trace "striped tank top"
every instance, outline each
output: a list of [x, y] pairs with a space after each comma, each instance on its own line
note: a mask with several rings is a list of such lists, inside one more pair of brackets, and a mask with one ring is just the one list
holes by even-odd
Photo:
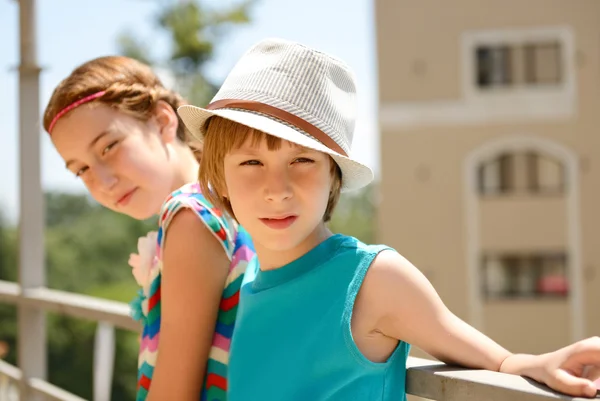
[[145, 401], [150, 387], [157, 356], [157, 348], [160, 335], [161, 309], [161, 280], [163, 240], [169, 224], [178, 211], [187, 208], [195, 212], [199, 219], [213, 234], [218, 239], [231, 262], [227, 279], [225, 283], [218, 314], [213, 341], [210, 351], [201, 394], [198, 400], [205, 401], [221, 401], [227, 399], [227, 375], [230, 345], [238, 308], [239, 292], [246, 268], [255, 253], [253, 245], [247, 232], [232, 219], [210, 204], [201, 193], [199, 183], [185, 185], [171, 194], [165, 201], [161, 209], [154, 262], [150, 270], [149, 286], [140, 289], [136, 298], [131, 303], [133, 318], [142, 322], [143, 328], [138, 363], [137, 401]]

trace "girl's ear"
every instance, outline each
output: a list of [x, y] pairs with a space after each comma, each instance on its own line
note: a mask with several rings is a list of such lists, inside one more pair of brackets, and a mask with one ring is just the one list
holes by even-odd
[[169, 143], [174, 141], [177, 137], [177, 132], [179, 121], [176, 113], [174, 109], [166, 102], [160, 99], [157, 103], [155, 111], [155, 116], [157, 124], [158, 124], [162, 139], [164, 143]]

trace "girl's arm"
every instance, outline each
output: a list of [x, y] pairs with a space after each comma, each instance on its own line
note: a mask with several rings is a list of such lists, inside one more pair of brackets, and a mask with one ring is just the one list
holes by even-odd
[[539, 355], [512, 354], [492, 340], [454, 315], [444, 304], [431, 284], [417, 268], [396, 252], [383, 251], [376, 258], [368, 271], [360, 294], [363, 305], [368, 305], [368, 313], [372, 314], [377, 326], [375, 330], [386, 336], [407, 342], [416, 346], [445, 363], [527, 376], [544, 383], [559, 391], [576, 396], [595, 396], [596, 392], [590, 377], [585, 378], [585, 365], [594, 365], [600, 368], [600, 340], [596, 338], [585, 340], [549, 354]]
[[229, 266], [229, 261], [223, 248], [194, 212], [188, 209], [184, 209], [175, 215], [168, 228], [163, 249], [163, 264], [161, 294], [161, 324], [158, 354], [152, 382], [147, 400], [152, 401], [172, 400], [197, 401], [202, 387], [209, 350], [211, 346], [221, 297]]

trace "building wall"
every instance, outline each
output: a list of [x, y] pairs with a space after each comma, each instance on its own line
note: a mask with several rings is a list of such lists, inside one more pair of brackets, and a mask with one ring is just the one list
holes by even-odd
[[[559, 0], [506, 1], [460, 0], [443, 3], [430, 0], [377, 0], [375, 4], [378, 62], [382, 170], [381, 197], [378, 220], [378, 240], [390, 244], [420, 268], [429, 278], [451, 310], [513, 351], [542, 352], [563, 346], [581, 336], [597, 335], [600, 331], [600, 320], [594, 306], [600, 304], [600, 262], [600, 247], [595, 246], [599, 233], [600, 170], [594, 168], [600, 161], [600, 90], [600, 3], [593, 0], [579, 0], [576, 7]], [[508, 143], [514, 139], [524, 151], [552, 149], [572, 155], [572, 176], [567, 178], [564, 192], [543, 195], [520, 193], [497, 197], [468, 192], [477, 186], [467, 180], [475, 174], [467, 170], [468, 160], [479, 149], [497, 141]], [[567, 250], [571, 294], [565, 298], [523, 299], [489, 299], [473, 293], [481, 290], [480, 277], [473, 275], [473, 242], [478, 256], [487, 252], [530, 252]], [[503, 91], [480, 91], [474, 83], [474, 43], [548, 39], [555, 35], [563, 47], [561, 84], [553, 87]], [[474, 220], [477, 227], [477, 239], [470, 238]]]

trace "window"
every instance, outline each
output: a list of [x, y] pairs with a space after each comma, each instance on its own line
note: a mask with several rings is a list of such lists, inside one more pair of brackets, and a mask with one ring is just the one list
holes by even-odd
[[511, 53], [512, 49], [508, 46], [481, 46], [476, 49], [477, 75], [477, 82], [480, 87], [499, 86], [508, 86], [511, 82]]
[[528, 171], [528, 184], [529, 188], [532, 192], [543, 193], [552, 193], [563, 192], [565, 188], [565, 169], [561, 162], [553, 158], [534, 152], [530, 152], [526, 154], [528, 162], [527, 173]]
[[490, 45], [480, 45], [475, 48], [476, 80], [478, 88], [486, 90], [502, 87], [506, 88], [539, 86], [540, 85], [556, 85], [562, 82], [561, 70], [561, 47], [558, 41], [545, 41], [543, 42], [533, 42]]
[[549, 43], [527, 44], [524, 46], [525, 74], [525, 82], [528, 84], [555, 84], [560, 83], [561, 78], [560, 47], [557, 42], [547, 42]]
[[566, 297], [569, 293], [566, 263], [567, 259], [565, 253], [553, 253], [547, 254], [540, 253], [527, 255], [517, 254], [484, 255], [482, 265], [482, 285], [485, 298], [490, 299], [525, 298], [556, 297]]
[[478, 169], [478, 186], [481, 195], [518, 193], [549, 194], [563, 193], [565, 187], [565, 170], [562, 163], [550, 156], [533, 151], [503, 153], [484, 163]]

